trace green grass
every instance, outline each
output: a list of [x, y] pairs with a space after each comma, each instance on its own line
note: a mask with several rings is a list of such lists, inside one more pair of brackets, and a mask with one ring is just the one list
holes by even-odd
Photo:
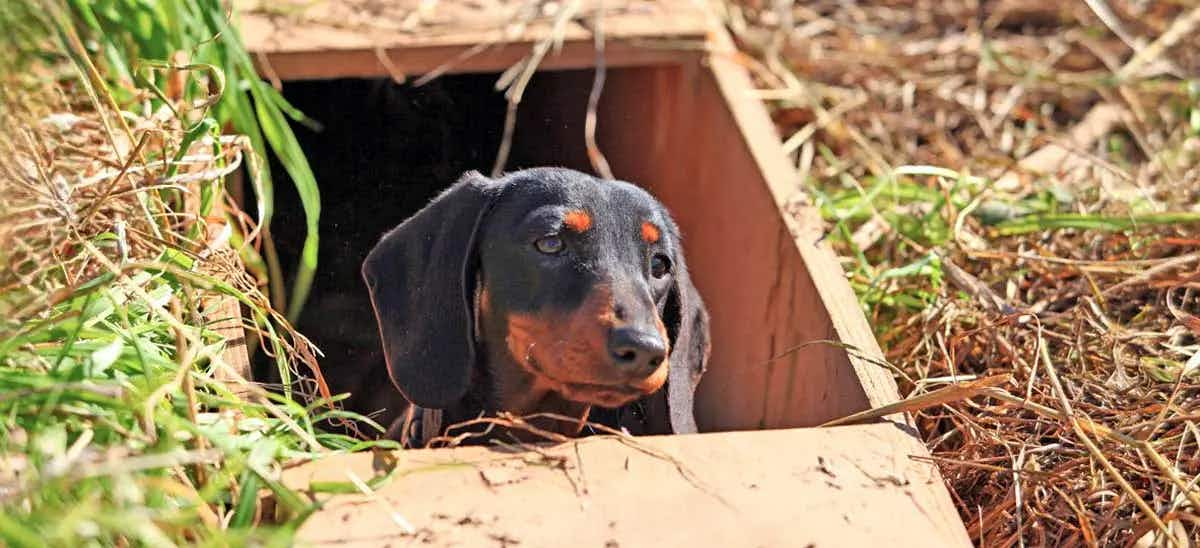
[[[299, 264], [295, 267], [291, 296], [285, 297], [282, 287], [283, 274], [269, 242], [266, 248], [269, 278], [275, 285], [270, 294], [276, 307], [283, 309], [286, 300], [287, 317], [295, 321], [307, 298], [317, 266], [320, 199], [317, 182], [287, 120], [312, 124], [276, 90], [260, 78], [236, 28], [230, 24], [220, 0], [69, 0], [73, 23], [110, 79], [119, 82], [151, 83], [160, 88], [165, 85], [166, 71], [160, 67], [170, 64], [179, 52], [186, 53], [188, 65], [214, 67], [222, 71], [227, 84], [212, 109], [213, 119], [221, 126], [250, 138], [254, 151], [273, 151], [296, 187], [306, 218], [307, 234]], [[274, 189], [269, 170], [262, 170], [254, 187], [258, 201], [257, 221], [268, 236], [273, 213]], [[203, 97], [211, 92], [191, 82], [186, 91], [188, 97]]]
[[[945, 280], [940, 255], [958, 246], [953, 240], [958, 216], [965, 215], [977, 222], [982, 240], [992, 242], [1008, 237], [1053, 233], [1064, 230], [1132, 233], [1157, 226], [1200, 223], [1200, 211], [1139, 212], [1137, 203], [1127, 204], [1130, 212], [1119, 215], [1103, 212], [1081, 213], [1074, 210], [1078, 204], [1095, 201], [1092, 196], [1079, 197], [1047, 182], [1036, 192], [1016, 199], [992, 191], [991, 181], [942, 166], [900, 166], [884, 177], [866, 177], [860, 182], [845, 174], [838, 181], [809, 182], [809, 188], [825, 220], [831, 224], [830, 237], [846, 257], [850, 280], [868, 317], [888, 319], [922, 310], [937, 301]], [[870, 249], [860, 249], [853, 239], [854, 233], [877, 215], [891, 232]], [[882, 336], [891, 327], [889, 322], [875, 322]]]
[[[0, 546], [286, 544], [318, 503], [279, 479], [283, 463], [374, 447], [397, 448], [392, 442], [364, 442], [317, 428], [324, 419], [350, 416], [321, 402], [309, 406], [218, 375], [233, 370], [224, 353], [231, 343], [220, 328], [243, 319], [214, 315], [210, 303], [215, 299], [236, 299], [248, 316], [245, 322], [286, 372], [298, 366], [305, 344], [251, 281], [237, 278], [240, 262], [207, 246], [206, 225], [224, 201], [222, 178], [236, 167], [231, 159], [253, 150], [222, 134], [225, 116], [250, 106], [256, 87], [242, 88], [205, 59], [238, 63], [235, 46], [215, 47], [181, 68], [194, 92], [177, 104], [166, 103], [162, 77], [125, 79], [132, 71], [130, 40], [164, 46], [139, 52], [166, 55], [181, 33], [199, 34], [223, 23], [216, 3], [74, 2], [72, 13], [56, 3], [16, 2], [0, 7], [0, 121], [11, 130], [0, 135], [0, 276]], [[100, 27], [126, 9], [128, 34], [105, 31], [108, 45], [89, 53], [75, 32], [86, 8]], [[251, 113], [261, 124], [267, 141], [296, 144], [266, 94]], [[70, 114], [90, 122], [56, 134], [45, 120]], [[117, 166], [90, 188], [82, 181]], [[302, 156], [291, 156], [294, 165], [306, 170]], [[146, 115], [169, 107], [159, 120]]]
[[[258, 523], [260, 489], [270, 492], [279, 503], [278, 526], [255, 530], [253, 536], [271, 538], [291, 532], [288, 523], [304, 517], [313, 506], [298, 492], [279, 484], [277, 462], [318, 456], [328, 448], [356, 448], [358, 441], [317, 431], [313, 423], [323, 417], [287, 399], [275, 396], [257, 401], [239, 396], [213, 377], [214, 370], [227, 366], [220, 354], [227, 342], [206, 326], [182, 325], [163, 305], [186, 294], [195, 284], [161, 270], [137, 269], [130, 276], [104, 276], [49, 311], [47, 320], [34, 322], [5, 340], [0, 357], [0, 412], [5, 426], [0, 433], [0, 449], [9, 465], [20, 469], [15, 478], [5, 478], [5, 518], [0, 518], [0, 537], [11, 546], [69, 545], [120, 538], [157, 545], [191, 538], [201, 542], [228, 538], [229, 533]], [[180, 354], [177, 344], [181, 338], [194, 345]]]

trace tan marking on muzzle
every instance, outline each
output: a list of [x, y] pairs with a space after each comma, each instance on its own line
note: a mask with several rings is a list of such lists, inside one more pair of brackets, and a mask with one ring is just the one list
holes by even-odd
[[[605, 404], [609, 402], [596, 401], [597, 394], [622, 393], [621, 403], [626, 403], [660, 388], [667, 379], [665, 361], [652, 375], [633, 384], [628, 383], [615, 369], [608, 351], [608, 336], [616, 321], [612, 303], [611, 289], [600, 285], [577, 311], [567, 314], [538, 315], [524, 314], [510, 314], [507, 318], [506, 345], [515, 362], [524, 370], [555, 391], [570, 399]], [[665, 339], [666, 333], [659, 320], [659, 329]]]

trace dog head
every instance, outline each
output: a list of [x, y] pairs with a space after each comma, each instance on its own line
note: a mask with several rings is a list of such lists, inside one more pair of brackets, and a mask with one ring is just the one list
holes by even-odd
[[[422, 407], [444, 408], [464, 397], [481, 363], [492, 369], [492, 377], [518, 374], [570, 401], [612, 408], [657, 392], [665, 385], [671, 431], [695, 432], [691, 400], [708, 356], [708, 316], [689, 278], [678, 229], [663, 206], [643, 190], [626, 182], [602, 180], [567, 169], [540, 168], [516, 172], [495, 180], [470, 172], [426, 207], [384, 236], [364, 262], [363, 274], [371, 295], [391, 380], [407, 399]], [[496, 372], [499, 361], [511, 365], [512, 372]]]

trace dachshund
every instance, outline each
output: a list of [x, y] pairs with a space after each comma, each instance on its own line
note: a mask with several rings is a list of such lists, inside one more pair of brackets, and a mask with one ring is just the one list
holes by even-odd
[[706, 367], [709, 349], [709, 315], [688, 273], [679, 230], [666, 208], [646, 191], [628, 182], [602, 179], [564, 168], [531, 168], [493, 179], [470, 171], [414, 215], [384, 235], [362, 263], [362, 275], [370, 295], [391, 387], [372, 387], [387, 394], [373, 399], [407, 411], [393, 423], [388, 435], [412, 445], [431, 440], [453, 424], [502, 411], [518, 415], [552, 413], [600, 422], [639, 434], [694, 433], [693, 394]]

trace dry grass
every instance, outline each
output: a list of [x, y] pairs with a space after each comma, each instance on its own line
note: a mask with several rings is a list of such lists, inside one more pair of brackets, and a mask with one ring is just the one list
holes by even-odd
[[917, 421], [973, 538], [979, 545], [1105, 545], [1195, 543], [1200, 534], [1200, 274], [1200, 105], [1198, 9], [1173, 2], [1045, 2], [1007, 0], [980, 2], [822, 2], [777, 6], [747, 2], [727, 7], [727, 24], [760, 63], [753, 65], [787, 147], [815, 198], [889, 359], [901, 370], [901, 389], [918, 403]]
[[[808, 193], [824, 213], [851, 280], [899, 378], [927, 442], [975, 542], [985, 546], [1183, 544], [1200, 541], [1200, 194], [1200, 10], [1180, 2], [996, 0], [838, 2], [825, 0], [803, 4], [746, 2], [719, 6], [749, 61]], [[117, 117], [83, 87], [53, 91], [6, 81], [5, 100], [27, 93], [43, 94], [25, 110], [4, 111], [6, 126], [32, 129], [0, 135], [0, 151], [33, 161], [0, 163], [4, 195], [0, 252], [11, 267], [0, 281], [3, 327], [20, 332], [36, 321], [62, 320], [87, 282], [166, 259], [211, 266], [204, 189], [239, 161], [238, 142], [202, 133], [184, 145], [196, 120], [148, 110]], [[194, 432], [184, 453], [152, 454], [164, 480], [187, 494], [225, 466], [245, 465], [241, 446], [216, 456]], [[269, 418], [283, 457], [350, 441], [315, 436], [305, 413], [279, 413], [257, 401], [246, 412]], [[0, 486], [42, 504], [20, 524], [0, 518], [0, 531], [17, 541], [50, 527], [67, 504], [47, 504], [24, 478], [15, 483], [0, 472]], [[92, 463], [112, 482], [121, 478], [89, 448], [94, 422], [70, 422], [70, 445], [34, 466], [46, 475], [68, 463]], [[230, 523], [253, 524], [261, 510], [252, 496], [183, 506], [215, 531]], [[161, 318], [177, 344], [169, 359], [198, 358], [207, 334], [184, 324], [188, 307], [176, 305]], [[111, 423], [151, 439], [206, 417], [185, 413], [174, 423], [147, 423], [133, 406]], [[185, 401], [205, 375], [175, 373], [157, 380], [176, 401]], [[64, 385], [75, 401], [90, 403], [129, 388], [114, 382], [96, 386]], [[22, 344], [4, 366], [37, 368], [40, 346]], [[277, 356], [307, 356], [307, 342], [274, 335]], [[515, 417], [500, 417], [498, 425], [556, 439]], [[26, 447], [24, 428], [7, 430], [3, 450]], [[165, 406], [158, 389], [119, 400]], [[270, 485], [271, 473], [250, 467], [238, 478]], [[225, 291], [258, 303], [247, 280]], [[508, 74], [507, 85], [537, 65], [535, 55]], [[11, 412], [34, 426], [49, 424], [19, 410]], [[54, 351], [68, 357], [76, 341], [70, 338]], [[212, 290], [211, 275], [193, 289]]]
[[[227, 350], [245, 342], [241, 327], [252, 334], [285, 370], [312, 361], [314, 350], [269, 304], [245, 269], [236, 249], [261, 243], [254, 225], [224, 194], [224, 178], [252, 158], [246, 138], [223, 135], [208, 110], [225, 88], [215, 68], [205, 65], [161, 65], [162, 85], [114, 85], [95, 66], [55, 2], [43, 5], [21, 4], [0, 9], [0, 23], [27, 31], [18, 47], [0, 48], [0, 159], [0, 544], [15, 546], [104, 544], [127, 545], [285, 543], [314, 506], [301, 493], [278, 482], [283, 462], [376, 445], [319, 431], [313, 424], [338, 416], [248, 384]], [[208, 92], [189, 98], [182, 91], [189, 86]]]

